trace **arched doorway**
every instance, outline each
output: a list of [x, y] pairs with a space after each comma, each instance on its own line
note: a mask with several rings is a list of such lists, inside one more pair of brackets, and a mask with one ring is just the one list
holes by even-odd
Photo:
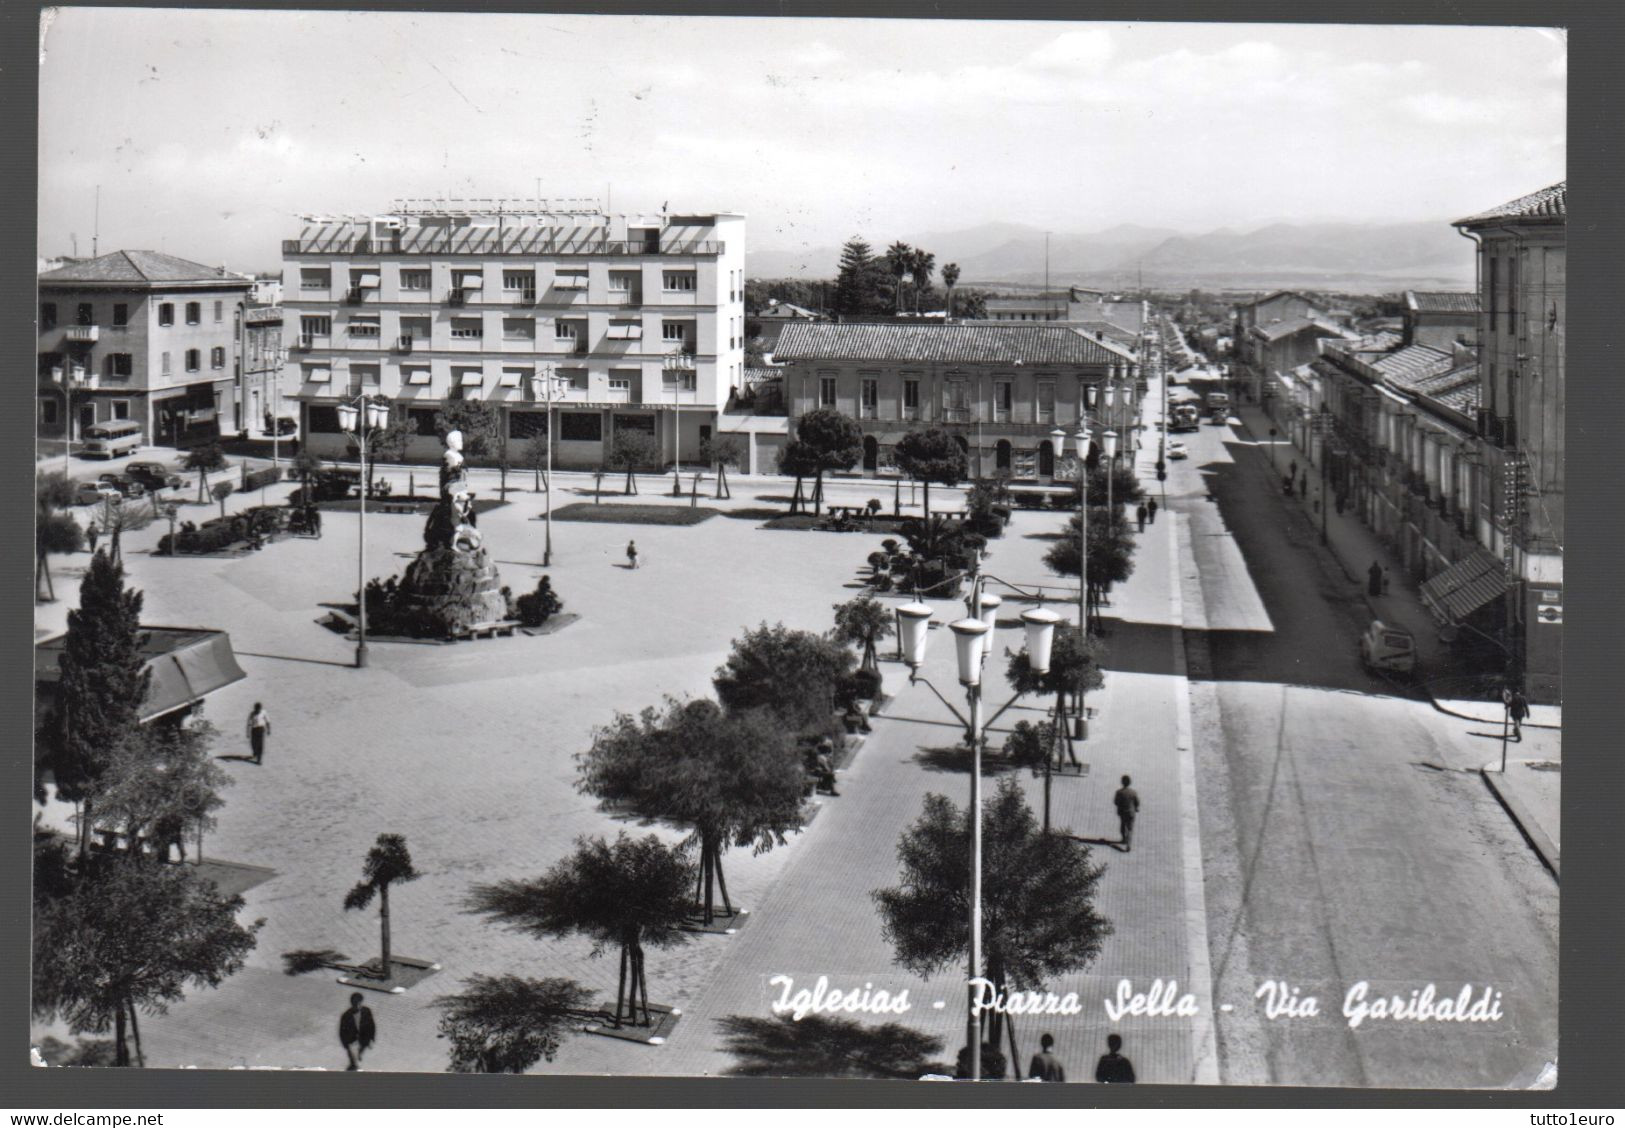
[[1012, 454], [1011, 442], [1002, 439], [997, 442], [995, 449], [995, 471], [1007, 471], [1011, 470]]
[[1038, 451], [1038, 469], [1040, 477], [1053, 477], [1055, 469], [1054, 447], [1051, 441], [1046, 439], [1041, 442]]
[[875, 472], [878, 468], [878, 440], [872, 435], [865, 435], [863, 441], [863, 467], [866, 472]]

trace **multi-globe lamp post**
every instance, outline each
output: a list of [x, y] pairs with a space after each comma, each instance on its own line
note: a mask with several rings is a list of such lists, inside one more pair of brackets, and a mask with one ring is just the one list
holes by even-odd
[[[1079, 496], [1079, 569], [1080, 581], [1078, 603], [1080, 631], [1087, 632], [1088, 624], [1087, 585], [1088, 581], [1087, 533], [1088, 508], [1087, 501], [1087, 460], [1093, 442], [1086, 425], [1081, 427], [1072, 437], [1074, 453], [1077, 460], [1077, 469]], [[1060, 452], [1066, 441], [1066, 436], [1063, 430], [1057, 428], [1050, 433], [1056, 450]]]
[[364, 392], [353, 399], [336, 406], [340, 428], [345, 432], [356, 436], [359, 448], [360, 492], [358, 535], [358, 632], [355, 656], [355, 668], [365, 668], [368, 664], [366, 601], [366, 543], [365, 522], [367, 495], [367, 455], [369, 438], [372, 433], [388, 426], [390, 413], [389, 403], [380, 397], [370, 397]]
[[[969, 717], [962, 715], [930, 682], [918, 674], [926, 652], [932, 607], [916, 601], [897, 608], [901, 653], [910, 670], [910, 683], [923, 682], [965, 727], [971, 750], [970, 845], [969, 943], [967, 995], [966, 1040], [971, 1080], [981, 1080], [981, 1029], [976, 1004], [977, 991], [972, 982], [982, 976], [982, 790], [981, 786], [983, 730], [1019, 697], [1019, 693], [984, 722], [982, 699], [982, 669], [992, 638], [1000, 598], [983, 591], [984, 576], [974, 579], [965, 617], [948, 624], [954, 636], [959, 680], [966, 693]], [[1055, 628], [1062, 617], [1042, 607], [1022, 613], [1029, 666], [1035, 676], [1049, 673]]]

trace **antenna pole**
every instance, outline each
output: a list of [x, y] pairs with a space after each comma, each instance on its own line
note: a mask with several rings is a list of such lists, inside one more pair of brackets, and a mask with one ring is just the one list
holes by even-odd
[[97, 184], [95, 192], [95, 202], [93, 228], [93, 247], [92, 258], [97, 257], [98, 253], [99, 235], [99, 200], [100, 188]]

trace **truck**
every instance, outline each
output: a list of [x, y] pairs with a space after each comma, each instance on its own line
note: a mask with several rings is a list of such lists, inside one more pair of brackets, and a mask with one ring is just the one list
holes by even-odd
[[1227, 393], [1220, 391], [1212, 391], [1207, 394], [1205, 402], [1208, 411], [1213, 422], [1222, 424], [1226, 422], [1230, 408], [1230, 398]]
[[1172, 433], [1194, 432], [1198, 430], [1200, 425], [1200, 412], [1197, 402], [1187, 401], [1174, 404], [1170, 407], [1168, 430]]

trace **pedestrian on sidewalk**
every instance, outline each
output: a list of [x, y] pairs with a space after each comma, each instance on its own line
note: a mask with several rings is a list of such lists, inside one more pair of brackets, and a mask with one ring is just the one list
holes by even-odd
[[89, 546], [89, 550], [93, 555], [96, 550], [100, 532], [95, 521], [92, 519], [88, 524], [85, 534], [87, 542]]
[[250, 742], [252, 753], [251, 760], [256, 764], [262, 763], [266, 740], [271, 730], [271, 726], [268, 715], [262, 703], [256, 702], [247, 720], [247, 735]]
[[1521, 689], [1514, 688], [1504, 691], [1503, 697], [1512, 725], [1512, 741], [1521, 742], [1521, 724], [1529, 717], [1529, 703]]
[[1121, 1054], [1122, 1040], [1120, 1034], [1112, 1033], [1107, 1036], [1108, 1053], [1099, 1059], [1095, 1073], [1095, 1079], [1098, 1083], [1109, 1084], [1135, 1084], [1136, 1078], [1132, 1064], [1129, 1059]]
[[1346, 510], [1347, 498], [1346, 494], [1340, 492], [1336, 495], [1335, 504], [1335, 508], [1338, 515], [1342, 516]]
[[638, 566], [638, 552], [634, 541], [629, 541], [626, 550], [626, 555], [628, 559], [628, 568], [635, 570]]
[[1140, 808], [1140, 801], [1136, 791], [1131, 786], [1131, 776], [1125, 775], [1121, 777], [1122, 785], [1112, 798], [1120, 821], [1120, 839], [1126, 852], [1130, 852], [1134, 823]]
[[372, 1011], [364, 1005], [364, 996], [359, 992], [354, 992], [350, 997], [350, 1006], [341, 1016], [339, 1028], [339, 1038], [349, 1060], [347, 1071], [359, 1071], [359, 1063], [365, 1052], [376, 1041], [376, 1027]]
[[1053, 1052], [1054, 1038], [1050, 1033], [1044, 1033], [1041, 1037], [1041, 1051], [1031, 1059], [1027, 1075], [1029, 1079], [1034, 1079], [1044, 1082], [1064, 1083], [1066, 1079], [1064, 1068]]
[[1296, 480], [1297, 476], [1297, 465], [1294, 459], [1289, 464], [1289, 478]]
[[1138, 526], [1138, 531], [1143, 532], [1146, 525], [1148, 513], [1148, 508], [1146, 504], [1142, 502], [1137, 506], [1136, 515]]
[[1146, 504], [1148, 523], [1154, 524], [1158, 508], [1158, 504], [1155, 498], [1151, 498]]
[[1384, 571], [1380, 563], [1375, 559], [1368, 570], [1368, 595], [1375, 597], [1382, 595], [1384, 586]]

